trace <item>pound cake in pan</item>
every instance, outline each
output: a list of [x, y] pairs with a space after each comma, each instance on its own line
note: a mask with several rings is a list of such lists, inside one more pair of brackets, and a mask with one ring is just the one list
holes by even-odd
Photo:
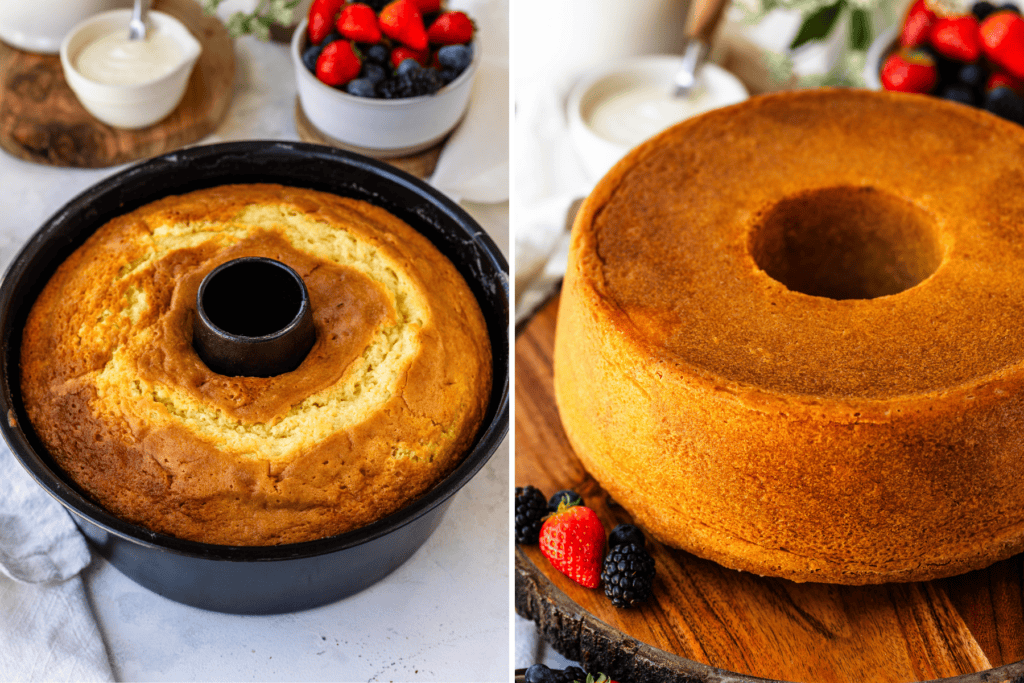
[[[364, 526], [412, 502], [453, 469], [472, 443], [485, 412], [492, 380], [490, 347], [483, 315], [458, 270], [423, 236], [385, 210], [362, 201], [305, 189], [256, 184], [222, 186], [158, 200], [107, 223], [59, 266], [31, 309], [23, 336], [21, 364], [23, 398], [32, 426], [56, 461], [87, 494], [118, 517], [158, 532], [201, 542], [230, 545], [271, 545], [319, 539]], [[295, 370], [271, 377], [232, 377], [211, 372], [192, 348], [196, 293], [204, 276], [225, 261], [248, 256], [268, 257], [295, 269], [307, 287], [316, 331], [314, 347]]]
[[980, 568], [1024, 549], [1024, 199], [1024, 129], [987, 113], [925, 96], [822, 89], [765, 96], [682, 123], [634, 149], [596, 186], [576, 219], [558, 319], [554, 363], [556, 397], [566, 433], [584, 465], [609, 494], [659, 539], [729, 567], [796, 580], [858, 584], [932, 579]]

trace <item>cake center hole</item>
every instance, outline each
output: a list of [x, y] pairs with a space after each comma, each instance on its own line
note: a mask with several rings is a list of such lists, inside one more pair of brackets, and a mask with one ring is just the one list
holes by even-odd
[[929, 215], [906, 200], [872, 188], [838, 187], [812, 191], [783, 199], [768, 210], [751, 235], [750, 247], [755, 263], [771, 277], [791, 290], [814, 296], [836, 299], [869, 299], [898, 293], [917, 285], [936, 271], [942, 261], [943, 251], [937, 228]]
[[302, 286], [293, 273], [282, 264], [268, 259], [251, 259], [232, 262], [211, 277], [206, 284], [201, 303], [209, 322], [228, 334], [244, 337], [263, 337], [283, 330], [294, 321], [300, 312], [303, 299]]

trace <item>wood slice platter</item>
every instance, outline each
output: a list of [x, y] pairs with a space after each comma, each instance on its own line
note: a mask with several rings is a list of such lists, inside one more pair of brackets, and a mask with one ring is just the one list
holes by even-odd
[[117, 129], [98, 121], [83, 108], [65, 81], [58, 55], [46, 55], [23, 52], [0, 42], [0, 147], [22, 160], [57, 166], [97, 168], [111, 166], [151, 157], [195, 142], [212, 132], [223, 119], [231, 99], [235, 70], [233, 43], [224, 26], [216, 17], [205, 15], [196, 0], [155, 0], [153, 7], [181, 20], [199, 41], [203, 50], [190, 79], [182, 102], [168, 117], [149, 127], [137, 130]]
[[[964, 576], [922, 583], [852, 586], [799, 583], [730, 570], [651, 541], [657, 572], [652, 600], [636, 609], [616, 609], [601, 591], [582, 588], [552, 568], [536, 546], [516, 546], [515, 607], [520, 615], [536, 622], [540, 635], [562, 654], [581, 663], [588, 672], [605, 672], [621, 682], [672, 681], [747, 681], [754, 678], [821, 683], [896, 683], [951, 678], [962, 683], [1024, 680], [1024, 556], [1017, 556]], [[563, 433], [553, 396], [552, 357], [557, 300], [540, 311], [516, 341], [515, 485], [535, 485], [548, 496], [566, 487], [578, 491], [601, 518], [607, 530], [631, 519], [582, 468]]]

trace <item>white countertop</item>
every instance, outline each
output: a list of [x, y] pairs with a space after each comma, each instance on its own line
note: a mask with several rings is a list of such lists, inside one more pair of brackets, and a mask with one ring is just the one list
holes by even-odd
[[[485, 467], [455, 497], [437, 531], [404, 565], [373, 587], [330, 606], [279, 616], [238, 616], [208, 612], [169, 601], [133, 583], [96, 554], [83, 577], [118, 680], [195, 680], [506, 681], [510, 673], [509, 532], [509, 447], [507, 438]], [[237, 70], [235, 95], [224, 123], [202, 143], [247, 139], [298, 140], [294, 123], [295, 84], [286, 46], [246, 38], [236, 41]], [[55, 168], [23, 162], [0, 151], [0, 268], [5, 268], [18, 249], [45, 219], [78, 193], [116, 171]], [[507, 203], [492, 205], [463, 203], [507, 256], [509, 247], [509, 212]]]

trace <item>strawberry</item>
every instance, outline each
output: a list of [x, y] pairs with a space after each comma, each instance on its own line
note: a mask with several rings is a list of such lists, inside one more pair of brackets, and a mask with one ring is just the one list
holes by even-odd
[[428, 50], [418, 51], [406, 46], [398, 46], [391, 52], [390, 59], [392, 66], [397, 69], [402, 62], [407, 59], [413, 59], [423, 66], [426, 66], [430, 56]]
[[1016, 78], [1024, 78], [1024, 18], [1011, 10], [1000, 10], [988, 16], [979, 28], [980, 39], [986, 56], [994, 63]]
[[340, 10], [344, 0], [314, 0], [310, 6], [308, 17], [308, 34], [311, 45], [319, 44], [329, 34], [335, 23], [335, 18]]
[[914, 47], [927, 42], [931, 27], [936, 21], [936, 15], [928, 6], [926, 0], [916, 0], [909, 8], [903, 23], [900, 38], [900, 45], [904, 47]]
[[414, 0], [422, 15], [438, 12], [440, 11], [441, 4], [440, 0]]
[[344, 6], [336, 25], [338, 32], [344, 37], [357, 42], [370, 43], [378, 43], [381, 39], [381, 31], [377, 21], [376, 13], [370, 6], [360, 3], [349, 3]]
[[335, 87], [340, 87], [357, 77], [361, 69], [361, 59], [351, 42], [347, 40], [337, 40], [325, 46], [318, 59], [316, 65], [316, 77], [326, 84]]
[[544, 521], [539, 538], [540, 550], [556, 569], [584, 587], [595, 588], [599, 585], [605, 542], [605, 531], [595, 512], [590, 508], [580, 505], [567, 505], [563, 503]]
[[440, 45], [463, 44], [468, 43], [472, 40], [475, 30], [475, 26], [471, 19], [464, 13], [460, 11], [450, 11], [442, 14], [433, 22], [427, 31], [427, 35], [431, 43]]
[[921, 93], [930, 91], [935, 85], [938, 79], [937, 70], [934, 59], [922, 50], [906, 48], [901, 48], [889, 56], [884, 63], [880, 74], [882, 83], [886, 90]]
[[937, 19], [931, 28], [929, 36], [930, 41], [935, 50], [945, 57], [964, 62], [973, 62], [981, 56], [982, 50], [982, 44], [979, 34], [979, 26], [976, 16], [970, 15], [944, 17]]
[[428, 46], [427, 36], [421, 13], [413, 0], [394, 0], [382, 9], [378, 18], [381, 31], [390, 38], [419, 51], [426, 50]]
[[999, 87], [1007, 87], [1015, 92], [1020, 93], [1022, 89], [1020, 80], [1004, 72], [995, 72], [988, 78], [984, 90], [989, 91]]

